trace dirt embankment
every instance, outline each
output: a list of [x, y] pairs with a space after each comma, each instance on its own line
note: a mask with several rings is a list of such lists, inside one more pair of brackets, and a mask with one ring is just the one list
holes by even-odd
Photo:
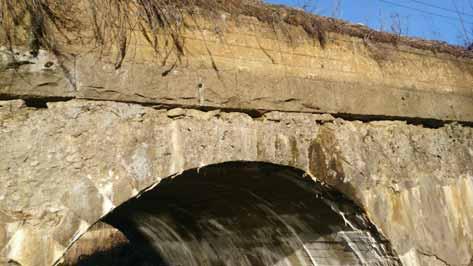
[[[266, 4], [259, 0], [156, 0], [122, 1], [118, 0], [104, 1], [93, 0], [85, 1], [60, 1], [46, 0], [32, 1], [0, 0], [0, 35], [5, 43], [14, 44], [27, 42], [34, 54], [41, 48], [46, 48], [60, 53], [60, 47], [57, 40], [73, 43], [79, 40], [84, 26], [91, 29], [96, 44], [100, 46], [109, 41], [114, 41], [124, 57], [128, 43], [127, 39], [131, 28], [140, 28], [152, 45], [156, 43], [157, 36], [150, 36], [160, 29], [170, 34], [178, 52], [183, 53], [180, 35], [181, 30], [186, 27], [184, 16], [197, 14], [211, 17], [224, 12], [236, 17], [240, 15], [254, 17], [262, 22], [270, 24], [274, 27], [279, 27], [284, 24], [302, 27], [309, 35], [316, 39], [324, 46], [327, 41], [327, 32], [335, 32], [358, 37], [373, 42], [391, 43], [395, 45], [405, 45], [416, 48], [442, 53], [446, 53], [459, 57], [473, 58], [473, 51], [462, 47], [450, 45], [446, 43], [405, 37], [385, 32], [375, 31], [363, 25], [356, 25], [337, 19], [313, 15], [302, 10], [283, 6]], [[78, 12], [88, 14], [78, 18]]]

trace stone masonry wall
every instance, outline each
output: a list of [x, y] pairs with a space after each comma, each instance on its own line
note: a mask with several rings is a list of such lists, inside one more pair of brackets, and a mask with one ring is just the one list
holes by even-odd
[[253, 118], [243, 113], [229, 113], [216, 110], [207, 112], [190, 109], [157, 109], [134, 104], [74, 100], [48, 104], [48, 109], [36, 109], [25, 106], [23, 101], [1, 102], [0, 113], [0, 233], [0, 248], [3, 262], [11, 260], [23, 265], [47, 265], [60, 258], [64, 251], [93, 224], [115, 207], [165, 178], [178, 174], [185, 170], [223, 162], [236, 161], [269, 162], [274, 164], [291, 166], [305, 171], [316, 180], [329, 184], [342, 192], [361, 206], [378, 229], [391, 243], [405, 265], [469, 265], [473, 252], [473, 192], [473, 129], [454, 124], [435, 129], [395, 121], [367, 123], [335, 119], [329, 115], [320, 115], [272, 112]]

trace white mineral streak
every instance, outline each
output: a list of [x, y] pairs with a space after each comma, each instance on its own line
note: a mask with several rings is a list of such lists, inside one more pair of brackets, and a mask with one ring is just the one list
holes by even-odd
[[172, 149], [171, 151], [172, 155], [171, 160], [169, 163], [171, 164], [170, 171], [169, 175], [175, 175], [184, 171], [185, 159], [185, 155], [183, 152], [181, 132], [179, 131], [181, 130], [180, 123], [179, 121], [173, 121], [170, 126], [171, 142], [172, 146], [171, 144]]
[[[28, 244], [28, 240], [27, 235], [29, 233], [24, 231], [26, 230], [20, 229], [16, 231], [16, 232], [10, 240], [7, 246], [7, 248], [8, 252], [6, 256], [8, 260], [12, 260], [15, 261], [19, 258], [22, 258], [26, 247], [24, 246]], [[22, 261], [16, 261], [21, 264], [24, 262]]]
[[405, 253], [400, 255], [401, 262], [402, 262], [404, 266], [418, 266], [420, 265], [418, 259], [417, 253], [415, 249], [410, 249], [409, 251]]

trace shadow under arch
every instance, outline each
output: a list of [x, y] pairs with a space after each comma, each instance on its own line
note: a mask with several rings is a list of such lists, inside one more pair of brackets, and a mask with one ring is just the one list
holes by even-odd
[[229, 162], [186, 171], [178, 176], [162, 180], [160, 184], [121, 205], [101, 220], [122, 231], [130, 242], [129, 248], [135, 250], [142, 265], [319, 265], [400, 265], [399, 259], [387, 240], [383, 238], [357, 205], [336, 190], [313, 180], [300, 170], [290, 167], [258, 162]]

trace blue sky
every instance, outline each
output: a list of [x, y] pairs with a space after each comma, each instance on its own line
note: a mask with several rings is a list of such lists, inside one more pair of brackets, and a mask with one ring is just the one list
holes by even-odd
[[[381, 28], [390, 31], [394, 21], [400, 21], [401, 29], [402, 34], [406, 35], [439, 40], [454, 44], [464, 45], [465, 41], [473, 42], [473, 0], [337, 0], [266, 0], [266, 2], [276, 4], [282, 4], [292, 6], [301, 6], [305, 3], [309, 3], [310, 9], [315, 10], [315, 13], [326, 16], [333, 16], [356, 23], [362, 23], [372, 28], [377, 29]], [[337, 1], [341, 2], [339, 12], [337, 12], [335, 7]], [[460, 21], [460, 17], [462, 17], [464, 28]], [[399, 25], [399, 23], [394, 23], [394, 25]], [[455, 11], [459, 10], [460, 14]]]

